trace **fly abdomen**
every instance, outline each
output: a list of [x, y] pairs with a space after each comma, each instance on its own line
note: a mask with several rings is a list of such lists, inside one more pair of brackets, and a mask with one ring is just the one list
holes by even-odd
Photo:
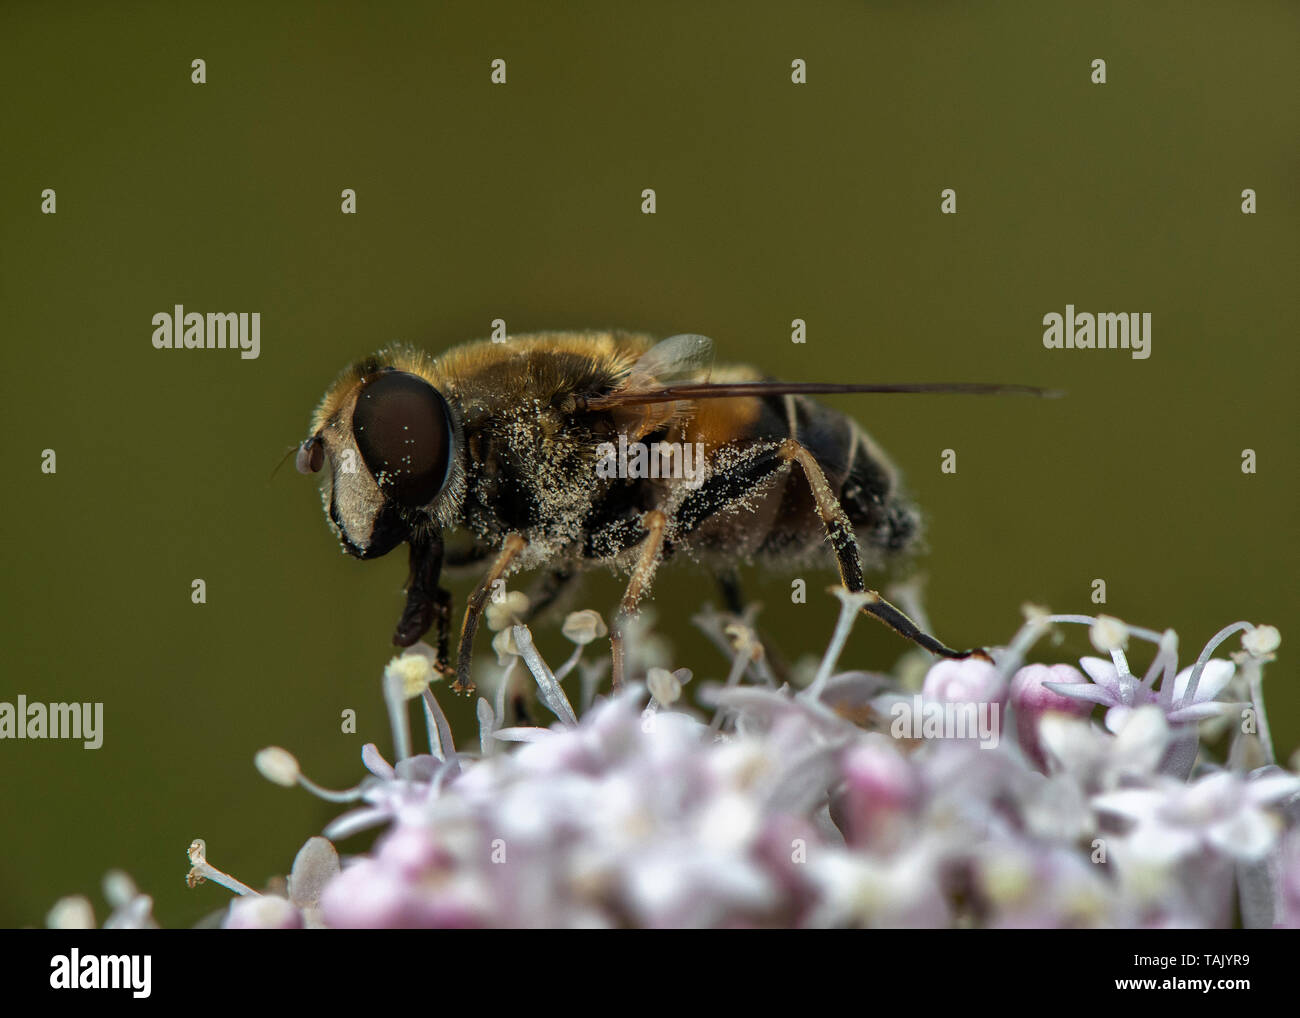
[[919, 529], [919, 514], [911, 501], [900, 488], [898, 474], [871, 439], [850, 419], [854, 438], [853, 450], [847, 474], [840, 491], [841, 504], [861, 539], [889, 554], [901, 551], [911, 544]]
[[862, 550], [867, 560], [877, 557], [871, 550], [887, 555], [904, 550], [918, 533], [919, 514], [901, 489], [897, 470], [876, 444], [853, 419], [806, 396], [788, 394], [785, 398], [792, 436], [812, 453], [825, 473], [827, 480], [854, 528], [859, 540], [867, 545]]

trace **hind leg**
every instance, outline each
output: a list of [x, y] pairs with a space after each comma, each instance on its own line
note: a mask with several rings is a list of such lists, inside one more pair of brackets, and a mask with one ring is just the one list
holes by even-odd
[[780, 456], [788, 462], [799, 464], [809, 484], [829, 542], [835, 554], [842, 582], [849, 591], [869, 595], [863, 611], [871, 615], [904, 637], [938, 656], [954, 659], [963, 659], [974, 656], [989, 660], [987, 652], [981, 649], [956, 651], [923, 631], [900, 610], [865, 585], [858, 547], [850, 522], [831, 489], [819, 464], [807, 448], [792, 438], [781, 443]]

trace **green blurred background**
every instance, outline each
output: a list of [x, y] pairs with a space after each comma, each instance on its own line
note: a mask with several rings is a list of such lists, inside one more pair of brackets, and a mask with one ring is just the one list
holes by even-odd
[[[0, 95], [4, 95], [0, 275], [7, 368], [0, 380], [7, 470], [0, 700], [103, 700], [106, 737], [95, 753], [68, 742], [0, 742], [0, 925], [39, 924], [58, 895], [98, 890], [105, 869], [129, 869], [168, 925], [190, 924], [228, 900], [221, 888], [185, 889], [186, 845], [201, 835], [215, 864], [258, 886], [337, 810], [260, 779], [251, 755], [267, 743], [291, 747], [314, 779], [337, 788], [358, 779], [362, 742], [390, 743], [378, 685], [407, 570], [402, 554], [365, 564], [341, 556], [321, 514], [315, 482], [274, 468], [333, 375], [351, 359], [397, 338], [440, 350], [506, 320], [511, 330], [609, 327], [712, 335], [720, 354], [795, 380], [999, 380], [1063, 386], [1067, 400], [855, 397], [828, 401], [856, 415], [895, 458], [928, 516], [928, 608], [938, 634], [956, 646], [1007, 640], [1026, 600], [1087, 612], [1093, 578], [1108, 581], [1107, 611], [1143, 625], [1177, 628], [1188, 658], [1222, 625], [1240, 619], [1278, 624], [1285, 639], [1266, 686], [1281, 756], [1300, 742], [1300, 693], [1289, 662], [1297, 636], [1297, 164], [1300, 9], [1295, 3], [1116, 3], [452, 4], [356, 7], [333, 4], [130, 5], [6, 3], [0, 13]], [[150, 317], [177, 302], [197, 311], [261, 311], [262, 356], [153, 350]], [[1151, 311], [1154, 353], [1044, 350], [1041, 317], [1070, 303], [1089, 311]], [[818, 651], [834, 626], [830, 571], [809, 576], [810, 604], [789, 604], [789, 576], [745, 576], [783, 650]], [[664, 572], [656, 592], [661, 629], [699, 676], [720, 676], [726, 665], [687, 621], [713, 589], [687, 567]], [[904, 648], [879, 626], [860, 624], [844, 664], [887, 665]], [[607, 612], [620, 587], [601, 576], [577, 602]], [[469, 702], [456, 702], [452, 721], [464, 743], [477, 744]], [[941, 189], [957, 190], [958, 215], [939, 215]], [[506, 59], [508, 84], [490, 85], [490, 60]], [[808, 320], [807, 345], [789, 342], [792, 318]], [[957, 449], [958, 473], [940, 474], [940, 450]], [[1240, 213], [1242, 188], [1257, 190], [1259, 214]], [[208, 604], [190, 604], [192, 578], [207, 580]], [[792, 59], [807, 60], [808, 84], [790, 84]], [[57, 215], [39, 214], [45, 187], [57, 189]], [[358, 215], [339, 213], [345, 187], [357, 190]], [[358, 734], [340, 733], [342, 709], [358, 711]], [[58, 474], [40, 473], [42, 449], [57, 450]], [[1107, 60], [1108, 83], [1090, 84], [1092, 59]], [[640, 214], [645, 187], [657, 189], [658, 214]], [[1258, 474], [1241, 473], [1242, 449], [1257, 450]], [[207, 61], [207, 84], [190, 83], [192, 59]], [[553, 631], [538, 640], [557, 659], [562, 645]], [[1059, 653], [1086, 652], [1082, 630]]]

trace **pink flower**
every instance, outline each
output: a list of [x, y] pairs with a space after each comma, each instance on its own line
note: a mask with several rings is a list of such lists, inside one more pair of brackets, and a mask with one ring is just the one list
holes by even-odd
[[1018, 670], [1012, 678], [1009, 693], [1010, 702], [1015, 712], [1017, 734], [1021, 750], [1042, 769], [1046, 769], [1046, 761], [1039, 737], [1039, 720], [1048, 712], [1062, 713], [1075, 717], [1086, 717], [1093, 709], [1092, 703], [1075, 699], [1049, 688], [1045, 683], [1054, 683], [1064, 685], [1087, 683], [1085, 676], [1070, 665], [1060, 664], [1055, 665], [1031, 664]]
[[854, 747], [845, 754], [842, 765], [844, 781], [841, 793], [833, 806], [833, 816], [850, 844], [891, 848], [899, 841], [910, 816], [921, 799], [921, 783], [911, 763], [892, 746], [880, 742]]
[[922, 696], [929, 700], [958, 703], [1002, 703], [1006, 696], [1006, 686], [1002, 675], [992, 663], [975, 658], [968, 658], [964, 660], [942, 660], [930, 668], [925, 677], [922, 690]]

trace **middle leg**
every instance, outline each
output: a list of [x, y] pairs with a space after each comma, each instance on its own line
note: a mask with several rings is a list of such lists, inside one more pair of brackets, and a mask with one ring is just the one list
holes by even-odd
[[502, 549], [493, 564], [468, 599], [466, 609], [456, 663], [457, 677], [453, 689], [458, 692], [473, 692], [474, 686], [471, 676], [472, 645], [475, 633], [493, 584], [505, 575], [512, 563], [526, 547], [523, 537], [512, 533], [505, 539]]
[[667, 516], [663, 511], [655, 509], [646, 512], [642, 518], [642, 524], [647, 532], [641, 544], [640, 554], [618, 611], [610, 628], [610, 636], [612, 660], [612, 680], [614, 692], [619, 691], [623, 687], [625, 669], [624, 648], [624, 631], [627, 619], [636, 612], [640, 600], [648, 587], [661, 560], [667, 526]]

